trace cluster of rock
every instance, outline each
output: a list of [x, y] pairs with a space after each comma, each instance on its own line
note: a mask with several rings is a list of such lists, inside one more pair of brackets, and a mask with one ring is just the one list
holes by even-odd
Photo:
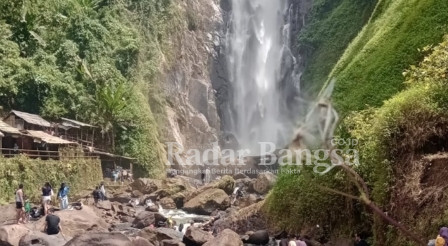
[[[258, 179], [251, 179], [243, 175], [232, 176], [225, 176], [206, 185], [198, 185], [196, 180], [181, 176], [159, 180], [142, 178], [135, 181], [128, 187], [124, 187], [115, 191], [111, 189], [107, 192], [108, 200], [102, 201], [95, 206], [92, 197], [85, 198], [82, 202], [85, 206], [81, 211], [73, 210], [60, 211], [56, 213], [61, 219], [64, 235], [49, 236], [41, 232], [45, 222], [43, 218], [27, 225], [8, 225], [0, 227], [0, 246], [7, 245], [34, 246], [39, 245], [56, 246], [99, 245], [178, 246], [182, 245], [191, 246], [201, 245], [210, 246], [235, 246], [255, 241], [264, 241], [269, 240], [269, 233], [265, 230], [267, 226], [260, 211], [264, 197], [275, 180], [275, 175], [269, 173], [259, 175]], [[204, 221], [203, 226], [189, 226], [184, 234], [175, 229], [157, 226], [166, 223], [167, 219], [159, 210], [158, 204], [165, 209], [180, 209], [193, 214], [210, 216], [210, 221]], [[231, 195], [236, 187], [244, 187], [245, 195], [236, 202], [236, 206], [231, 206]]]

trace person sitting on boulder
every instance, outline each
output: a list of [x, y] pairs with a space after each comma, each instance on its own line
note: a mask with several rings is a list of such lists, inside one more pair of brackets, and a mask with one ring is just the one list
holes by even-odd
[[45, 221], [46, 221], [44, 229], [44, 233], [45, 232], [49, 235], [54, 235], [59, 233], [60, 231], [62, 234], [62, 229], [60, 223], [60, 219], [58, 216], [54, 215], [54, 210], [55, 209], [51, 208], [49, 209], [48, 210], [48, 214], [46, 217]]

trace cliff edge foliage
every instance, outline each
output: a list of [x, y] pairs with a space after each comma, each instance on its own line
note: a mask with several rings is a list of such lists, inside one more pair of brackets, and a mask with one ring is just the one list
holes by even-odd
[[[14, 109], [40, 114], [49, 118], [68, 117], [91, 123], [100, 126], [105, 139], [109, 142], [110, 150], [138, 159], [142, 176], [162, 174], [164, 158], [163, 147], [159, 141], [158, 130], [152, 111], [161, 111], [163, 101], [159, 95], [157, 79], [160, 72], [170, 59], [170, 32], [174, 31], [179, 22], [176, 6], [169, 0], [13, 0], [0, 2], [0, 104], [5, 110]], [[149, 100], [158, 102], [149, 106]]]

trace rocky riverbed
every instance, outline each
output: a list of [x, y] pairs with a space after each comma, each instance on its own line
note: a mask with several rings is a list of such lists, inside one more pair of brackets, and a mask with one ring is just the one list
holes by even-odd
[[[21, 226], [14, 224], [15, 210], [13, 205], [4, 206], [0, 208], [3, 214], [0, 219], [3, 224], [0, 228], [0, 245], [17, 245], [21, 246], [36, 245], [58, 246], [91, 245], [104, 245], [175, 246], [186, 245], [227, 246], [247, 245], [251, 242], [255, 242], [261, 245], [270, 245], [270, 237], [274, 232], [268, 230], [267, 223], [259, 211], [264, 201], [264, 197], [275, 182], [275, 175], [266, 173], [253, 180], [244, 175], [225, 176], [205, 185], [200, 184], [197, 180], [181, 176], [161, 180], [140, 178], [127, 185], [108, 186], [106, 194], [108, 199], [99, 203], [95, 207], [93, 199], [89, 194], [81, 199], [83, 206], [82, 210], [70, 210], [58, 211], [54, 213], [60, 217], [64, 235], [49, 236], [42, 232], [45, 221], [44, 217]], [[232, 205], [231, 195], [235, 187], [244, 187], [245, 194]], [[169, 228], [165, 226], [169, 218], [174, 221], [175, 227]], [[181, 224], [185, 227], [182, 231], [178, 229]]]

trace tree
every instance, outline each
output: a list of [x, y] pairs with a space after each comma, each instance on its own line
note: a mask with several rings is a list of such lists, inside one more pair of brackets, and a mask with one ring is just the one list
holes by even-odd
[[103, 134], [109, 134], [111, 142], [111, 151], [115, 153], [115, 139], [117, 126], [119, 126], [122, 121], [122, 113], [126, 108], [128, 104], [127, 102], [130, 95], [130, 90], [123, 81], [115, 85], [109, 84], [97, 89], [95, 100], [95, 109], [96, 109], [94, 114], [97, 118], [98, 124], [101, 128]]

